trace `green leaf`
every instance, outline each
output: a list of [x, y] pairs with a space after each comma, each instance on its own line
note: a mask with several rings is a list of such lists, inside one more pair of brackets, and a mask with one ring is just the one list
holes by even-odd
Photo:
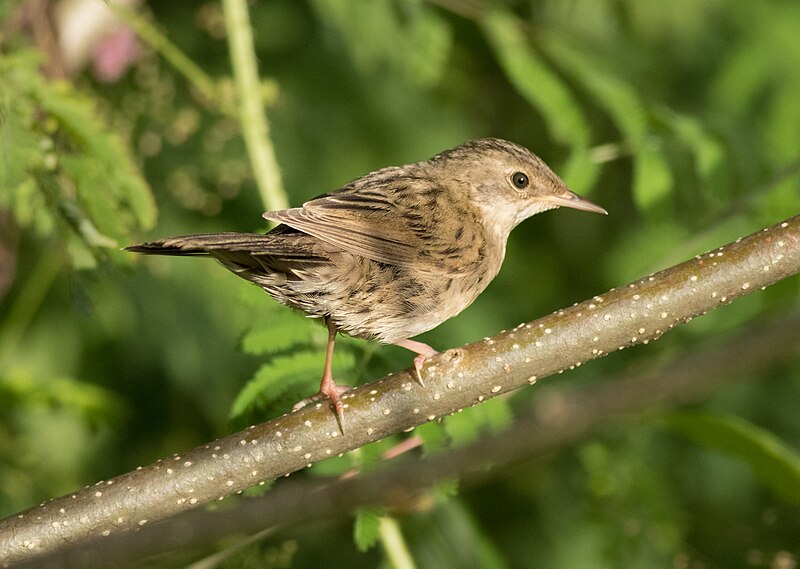
[[0, 154], [0, 207], [9, 207], [22, 227], [32, 226], [41, 234], [51, 233], [60, 226], [71, 230], [85, 244], [68, 243], [68, 250], [75, 251], [80, 258], [97, 254], [96, 249], [105, 248], [121, 262], [129, 261], [130, 257], [115, 250], [119, 242], [129, 241], [133, 232], [150, 229], [154, 225], [156, 210], [152, 195], [119, 136], [111, 130], [98, 115], [93, 99], [76, 91], [66, 82], [49, 82], [40, 74], [38, 58], [29, 52], [0, 56]]
[[[291, 393], [312, 395], [314, 391], [313, 386], [319, 382], [324, 362], [324, 352], [304, 350], [287, 356], [278, 356], [261, 366], [254, 376], [238, 394], [233, 404], [229, 415], [230, 419], [235, 419], [252, 410], [261, 408]], [[354, 366], [355, 358], [352, 354], [343, 350], [337, 350], [334, 355], [333, 364], [334, 373], [339, 377], [346, 376]], [[294, 397], [298, 400], [302, 397]]]
[[[76, 146], [78, 159], [86, 162], [84, 173], [92, 173], [91, 178], [84, 178], [84, 182], [91, 182], [75, 187], [83, 200], [91, 199], [97, 193], [108, 192], [114, 198], [117, 219], [95, 219], [96, 223], [107, 230], [123, 225], [117, 232], [120, 237], [127, 236], [127, 230], [137, 227], [147, 231], [155, 224], [156, 210], [152, 195], [119, 138], [108, 131], [96, 115], [90, 100], [82, 98], [65, 84], [50, 84], [43, 82], [32, 82], [32, 95], [48, 114], [54, 118]], [[119, 215], [123, 216], [121, 225]]]
[[589, 54], [576, 48], [556, 34], [543, 34], [543, 46], [548, 53], [587, 90], [597, 104], [604, 108], [624, 137], [634, 156], [634, 171], [633, 194], [637, 204], [643, 211], [651, 210], [671, 194], [674, 186], [672, 174], [660, 146], [651, 132], [647, 109], [634, 88], [618, 77]]
[[252, 378], [238, 394], [233, 404], [229, 415], [232, 420], [255, 408], [261, 407], [267, 401], [276, 399], [291, 388], [298, 385], [311, 386], [313, 377], [321, 372], [321, 361], [318, 354], [306, 351], [302, 351], [288, 356], [277, 357], [260, 367]]
[[665, 420], [666, 425], [686, 435], [699, 444], [737, 458], [749, 464], [757, 476], [778, 495], [794, 504], [800, 504], [800, 454], [771, 433], [738, 417], [697, 413], [676, 413], [668, 416]]
[[[84, 209], [76, 203], [67, 199], [62, 199], [61, 204], [62, 212], [71, 222], [83, 239], [89, 246], [98, 247], [117, 247], [120, 245], [114, 239], [103, 234], [97, 228], [92, 220], [103, 220], [102, 225], [112, 228], [109, 221], [116, 218], [118, 211], [118, 203], [109, 192], [99, 191], [84, 191], [82, 193]], [[63, 156], [61, 162], [62, 168], [73, 182], [76, 188], [96, 188], [102, 177], [102, 173], [95, 164], [81, 157], [69, 156]]]
[[797, 101], [800, 89], [794, 89], [776, 93], [766, 117], [765, 140], [771, 160], [775, 164], [779, 165], [796, 160], [797, 156], [797, 149], [800, 144], [800, 108], [798, 108]]
[[9, 209], [13, 212], [18, 224], [23, 227], [34, 227], [40, 234], [47, 234], [52, 230], [53, 224], [43, 196], [37, 189], [34, 171], [44, 169], [53, 162], [52, 141], [48, 136], [34, 129], [36, 113], [35, 101], [21, 94], [18, 86], [32, 73], [39, 59], [24, 53], [13, 58], [0, 56], [0, 152], [0, 209]]
[[581, 148], [588, 147], [590, 130], [580, 105], [562, 79], [556, 75], [532, 48], [518, 18], [506, 10], [494, 9], [481, 22], [483, 31], [509, 81], [528, 102], [540, 111], [547, 124], [551, 134], [557, 141]]
[[673, 188], [673, 177], [665, 158], [653, 139], [643, 139], [637, 143], [637, 147], [635, 151], [633, 190], [633, 196], [637, 205], [641, 210], [646, 211], [653, 209], [671, 195]]
[[346, 0], [314, 0], [313, 5], [326, 24], [338, 33], [356, 66], [364, 72], [373, 73], [387, 66], [397, 71], [409, 81], [425, 86], [435, 84], [443, 74], [452, 43], [452, 32], [447, 21], [425, 3], [418, 0], [403, 0], [375, 2], [350, 2]]
[[702, 180], [708, 179], [724, 163], [725, 153], [722, 143], [710, 134], [699, 119], [691, 116], [681, 114], [666, 108], [661, 111], [660, 116], [681, 142], [685, 144], [693, 154], [698, 177]]
[[589, 54], [575, 47], [556, 34], [543, 34], [542, 47], [563, 69], [569, 73], [593, 96], [595, 101], [607, 111], [618, 127], [626, 136], [638, 141], [642, 139], [648, 132], [647, 112], [634, 89], [592, 58]]
[[308, 345], [311, 339], [311, 329], [312, 323], [290, 310], [283, 308], [269, 312], [268, 319], [254, 324], [243, 337], [241, 342], [242, 350], [246, 353], [256, 355], [280, 352], [297, 345]]
[[458, 478], [448, 478], [437, 481], [430, 491], [438, 503], [439, 502], [446, 502], [458, 495], [460, 486]]
[[30, 171], [44, 166], [45, 158], [45, 137], [32, 130], [35, 112], [31, 100], [19, 96], [15, 93], [4, 66], [0, 66], [0, 70], [4, 75], [4, 80], [0, 82], [0, 190], [0, 204], [7, 205], [8, 195], [4, 192], [8, 189], [17, 187], [30, 179]]
[[589, 149], [584, 147], [576, 147], [569, 156], [566, 163], [562, 168], [561, 177], [570, 189], [580, 194], [587, 193], [595, 184], [600, 174], [601, 165], [597, 161], [593, 160]]
[[364, 552], [375, 546], [379, 538], [379, 529], [380, 519], [386, 512], [381, 508], [359, 508], [356, 513], [354, 528], [354, 541], [359, 551]]
[[444, 429], [454, 446], [462, 446], [477, 439], [481, 433], [487, 430], [496, 431], [508, 426], [513, 418], [511, 409], [507, 401], [501, 398], [494, 398], [479, 405], [465, 409], [443, 419]]
[[14, 215], [17, 222], [21, 227], [30, 227], [40, 235], [48, 235], [53, 232], [55, 225], [55, 217], [52, 212], [47, 206], [47, 202], [43, 193], [38, 186], [35, 178], [31, 177], [17, 186], [10, 188], [6, 201], [0, 193], [0, 206], [4, 207], [9, 206]]
[[319, 462], [314, 463], [310, 468], [306, 469], [310, 474], [321, 477], [336, 477], [340, 476], [346, 472], [353, 470], [350, 457], [351, 452], [341, 456], [336, 455]]
[[35, 406], [44, 406], [63, 409], [82, 417], [92, 423], [107, 423], [120, 417], [123, 413], [123, 404], [115, 394], [99, 386], [69, 377], [42, 377], [18, 370], [0, 378], [0, 407], [6, 411]]
[[433, 454], [447, 448], [447, 437], [443, 426], [438, 422], [428, 422], [416, 427], [415, 432], [416, 435], [421, 437], [424, 442], [423, 450], [426, 455]]

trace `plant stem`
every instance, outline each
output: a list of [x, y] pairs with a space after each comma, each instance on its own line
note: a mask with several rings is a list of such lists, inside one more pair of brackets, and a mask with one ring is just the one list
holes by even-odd
[[383, 516], [379, 518], [379, 525], [378, 529], [381, 543], [385, 551], [391, 565], [395, 569], [415, 569], [416, 566], [405, 542], [398, 523], [394, 518], [387, 516]]
[[223, 0], [223, 4], [239, 110], [239, 118], [250, 160], [263, 205], [268, 211], [288, 208], [288, 200], [282, 186], [281, 176], [270, 137], [268, 122], [265, 114], [252, 37], [252, 32], [246, 0]]
[[214, 80], [208, 75], [163, 34], [150, 22], [132, 10], [117, 3], [106, 4], [126, 23], [132, 28], [141, 39], [163, 57], [201, 93], [204, 98], [217, 104], [223, 113], [235, 116], [236, 112], [231, 106], [224, 103], [220, 98], [218, 88]]

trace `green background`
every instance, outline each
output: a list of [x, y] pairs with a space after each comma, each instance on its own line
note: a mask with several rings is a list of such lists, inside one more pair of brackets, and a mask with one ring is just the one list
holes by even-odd
[[[607, 208], [609, 217], [564, 210], [547, 212], [523, 223], [511, 236], [503, 270], [480, 298], [461, 315], [420, 338], [441, 350], [474, 341], [641, 277], [798, 213], [800, 187], [800, 4], [793, 0], [555, 1], [542, 2], [278, 0], [252, 3], [251, 15], [271, 134], [289, 201], [293, 206], [380, 167], [420, 160], [472, 138], [495, 136], [515, 141], [541, 156], [576, 191]], [[8, 24], [3, 30], [0, 83], [0, 274], [9, 284], [0, 289], [0, 512], [3, 516], [278, 414], [315, 389], [323, 359], [325, 332], [207, 260], [166, 258], [136, 259], [117, 248], [148, 238], [191, 232], [266, 230], [238, 122], [216, 101], [209, 101], [151, 45], [143, 44], [134, 66], [115, 83], [100, 83], [89, 69], [56, 84], [40, 74], [30, 35]], [[770, 476], [780, 468], [791, 484], [800, 485], [800, 363], [796, 359], [725, 387], [690, 414], [659, 414], [601, 430], [577, 445], [494, 474], [490, 481], [455, 492], [432, 491], [432, 501], [396, 518], [418, 567], [795, 567], [799, 552], [800, 514], [795, 496], [775, 491]], [[796, 277], [695, 320], [649, 345], [620, 352], [421, 430], [431, 453], [440, 445], [459, 445], [509, 424], [542, 391], [678, 360], [687, 352], [798, 308]], [[286, 529], [230, 558], [224, 567], [389, 567], [375, 540], [375, 512], [361, 512], [354, 534], [352, 519]], [[233, 89], [222, 7], [214, 2], [150, 2], [137, 12], [221, 85], [223, 95]], [[408, 351], [346, 339], [335, 369], [342, 384], [366, 381], [412, 364]], [[329, 474], [375, 462], [393, 439], [298, 476]], [[199, 553], [186, 552], [158, 560], [157, 567], [179, 566]], [[754, 455], [775, 449], [777, 466], [758, 468]], [[24, 2], [1, 2], [0, 13], [8, 23]]]

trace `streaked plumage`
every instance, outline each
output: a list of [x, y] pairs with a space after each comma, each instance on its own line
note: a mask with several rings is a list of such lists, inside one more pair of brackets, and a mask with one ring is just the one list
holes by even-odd
[[435, 327], [467, 308], [497, 274], [504, 258], [508, 234], [519, 222], [537, 213], [560, 206], [605, 213], [603, 209], [573, 194], [540, 159], [521, 146], [499, 139], [478, 139], [449, 150], [426, 161], [378, 170], [354, 181], [336, 191], [306, 202], [302, 207], [265, 213], [263, 217], [281, 224], [265, 234], [227, 233], [188, 235], [132, 246], [128, 250], [147, 254], [212, 256], [239, 276], [258, 285], [279, 302], [326, 320], [330, 333], [330, 347], [320, 392], [331, 398], [341, 419], [341, 403], [331, 374], [330, 362], [336, 330], [353, 336], [401, 345], [418, 353], [415, 364], [419, 376], [423, 360], [436, 353], [431, 347], [407, 339]]

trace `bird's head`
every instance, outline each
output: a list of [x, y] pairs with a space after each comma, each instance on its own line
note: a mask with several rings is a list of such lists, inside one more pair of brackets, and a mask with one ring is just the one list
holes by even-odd
[[607, 214], [606, 210], [572, 192], [558, 176], [537, 156], [522, 146], [500, 139], [486, 138], [471, 141], [437, 155], [431, 162], [468, 188], [471, 200], [482, 212], [486, 223], [501, 233], [506, 235], [520, 222], [540, 212], [559, 207], [567, 207], [592, 212]]

